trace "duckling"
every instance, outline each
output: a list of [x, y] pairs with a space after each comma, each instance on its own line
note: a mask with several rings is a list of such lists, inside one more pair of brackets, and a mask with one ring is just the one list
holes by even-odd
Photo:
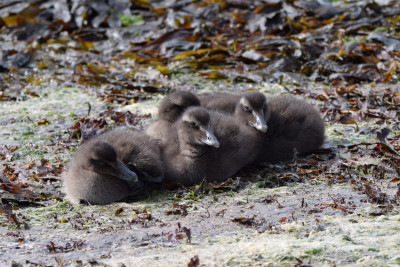
[[246, 132], [242, 132], [236, 120], [232, 115], [226, 114], [216, 111], [208, 111], [204, 108], [200, 107], [191, 107], [183, 115], [180, 120], [175, 123], [174, 128], [178, 129], [175, 135], [172, 130], [167, 142], [164, 143], [163, 155], [165, 166], [165, 178], [164, 182], [168, 183], [175, 182], [185, 185], [190, 185], [201, 182], [205, 177], [209, 181], [223, 181], [227, 179], [252, 160], [252, 155], [254, 148], [254, 144]]
[[142, 133], [129, 130], [130, 129], [114, 129], [97, 136], [93, 137], [84, 143], [76, 152], [68, 170], [64, 175], [64, 184], [66, 193], [72, 203], [79, 203], [82, 201], [92, 204], [107, 204], [113, 202], [122, 200], [127, 197], [137, 195], [146, 190], [148, 182], [160, 182], [163, 175], [162, 163], [157, 145], [148, 137]]
[[242, 95], [222, 94], [217, 94], [214, 96], [200, 97], [202, 105], [210, 108], [224, 111], [230, 113], [234, 113], [236, 118], [241, 126], [247, 126], [242, 130], [247, 131], [254, 143], [259, 145], [255, 147], [254, 154], [257, 155], [253, 163], [260, 163], [264, 162], [273, 163], [290, 160], [294, 158], [295, 153], [302, 155], [309, 154], [323, 144], [324, 138], [324, 123], [318, 112], [310, 105], [304, 101], [291, 96], [272, 97], [267, 101], [266, 97], [260, 92], [252, 91]]
[[160, 104], [158, 112], [158, 120], [149, 126], [146, 130], [146, 134], [156, 139], [160, 143], [166, 141], [166, 134], [173, 129], [170, 128], [176, 120], [182, 115], [186, 108], [193, 106], [199, 106], [200, 102], [196, 95], [190, 92], [186, 91], [179, 91], [172, 93], [165, 97]]
[[207, 169], [210, 158], [212, 152], [212, 148], [219, 148], [219, 142], [213, 133], [211, 127], [210, 114], [206, 109], [199, 107], [189, 107], [182, 115], [179, 120], [172, 124], [173, 128], [178, 129], [175, 131], [169, 131], [165, 137], [166, 141], [161, 145], [161, 149], [165, 168], [164, 178], [163, 182], [166, 184], [171, 183], [179, 183], [183, 185], [191, 185], [200, 182], [207, 174]]
[[131, 194], [131, 189], [138, 180], [136, 173], [132, 171], [118, 158], [116, 150], [108, 142], [100, 140], [94, 140], [90, 143], [89, 141], [80, 148], [75, 155], [70, 167], [64, 178], [65, 191], [71, 202], [78, 204], [83, 201], [93, 204], [107, 204], [112, 202], [121, 200], [127, 197]]

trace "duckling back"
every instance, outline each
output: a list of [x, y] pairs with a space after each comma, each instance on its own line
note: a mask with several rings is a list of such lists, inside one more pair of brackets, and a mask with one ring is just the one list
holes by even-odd
[[236, 105], [239, 101], [240, 99], [240, 95], [233, 94], [227, 93], [215, 93], [217, 94], [203, 95], [202, 95], [198, 97], [201, 103], [201, 106], [205, 107], [209, 109], [221, 111], [227, 113], [233, 114], [235, 110]]

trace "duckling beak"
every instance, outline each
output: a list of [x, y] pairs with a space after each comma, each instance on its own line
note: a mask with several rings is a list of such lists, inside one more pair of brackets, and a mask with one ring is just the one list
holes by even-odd
[[256, 123], [252, 125], [255, 128], [263, 133], [266, 133], [268, 129], [268, 127], [264, 117], [263, 111], [262, 111], [258, 113], [257, 112], [253, 112], [254, 117], [256, 118]]
[[210, 126], [207, 130], [203, 128], [200, 129], [205, 133], [206, 137], [206, 140], [199, 140], [203, 143], [207, 145], [212, 146], [218, 148], [219, 148], [220, 144], [219, 142], [213, 133], [211, 129], [211, 127]]
[[131, 171], [126, 165], [119, 160], [117, 160], [118, 163], [117, 168], [118, 172], [119, 170], [119, 177], [124, 180], [128, 182], [137, 182], [138, 180], [138, 178], [135, 172]]
[[150, 182], [161, 183], [162, 179], [163, 179], [163, 175], [159, 176], [156, 177], [149, 174], [144, 171], [139, 169], [132, 163], [128, 163], [127, 165], [130, 170], [134, 172], [135, 172], [138, 177], [139, 180], [145, 182]]

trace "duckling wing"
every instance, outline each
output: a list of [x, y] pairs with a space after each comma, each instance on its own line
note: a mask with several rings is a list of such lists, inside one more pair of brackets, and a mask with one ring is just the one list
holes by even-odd
[[149, 136], [154, 139], [159, 143], [161, 144], [166, 142], [171, 134], [171, 131], [174, 131], [173, 125], [175, 124], [165, 120], [154, 121], [146, 130], [145, 133]]
[[220, 142], [220, 147], [216, 149], [213, 149], [213, 153], [211, 157], [207, 174], [207, 178], [211, 180], [220, 181], [226, 180], [228, 178], [233, 175], [243, 167], [250, 163], [253, 151], [246, 134], [242, 131], [234, 117], [231, 115], [215, 111], [210, 113], [212, 121], [212, 126], [214, 134]]

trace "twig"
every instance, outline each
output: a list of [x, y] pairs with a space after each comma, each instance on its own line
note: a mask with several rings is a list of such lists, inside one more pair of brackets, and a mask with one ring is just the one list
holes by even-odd
[[90, 102], [86, 102], [87, 106], [88, 104], [88, 109], [87, 116], [89, 116], [91, 111], [91, 106]]

